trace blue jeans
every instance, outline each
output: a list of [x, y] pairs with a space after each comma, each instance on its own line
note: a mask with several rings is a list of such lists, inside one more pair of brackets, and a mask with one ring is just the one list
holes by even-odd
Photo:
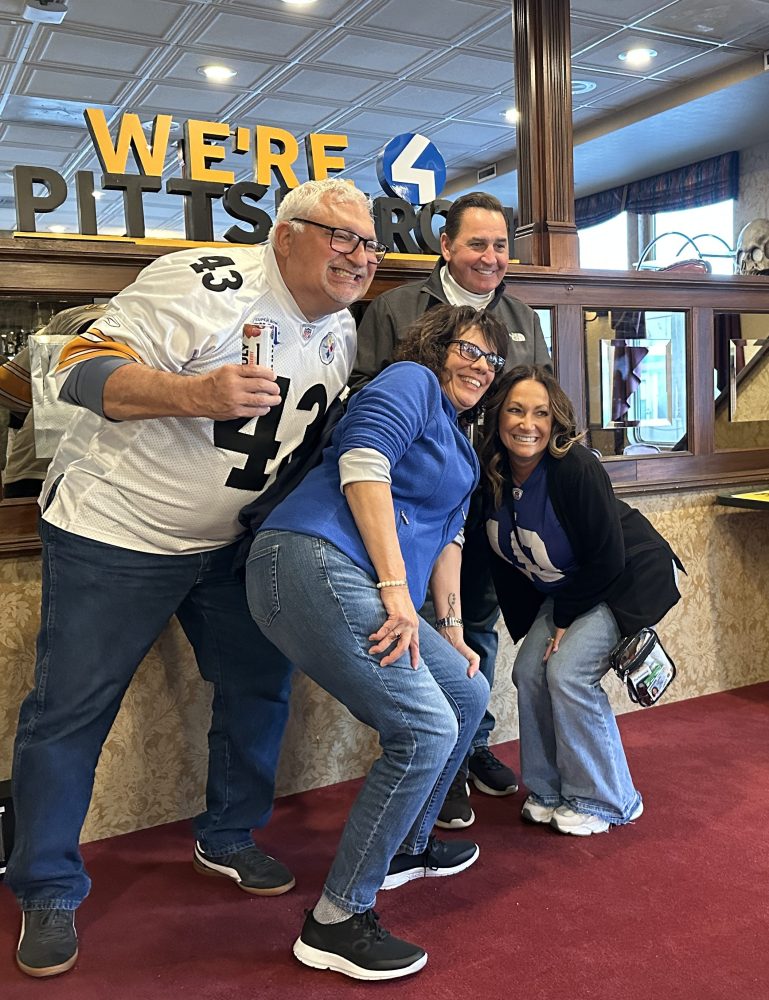
[[333, 545], [316, 537], [271, 529], [256, 535], [247, 566], [248, 603], [260, 628], [302, 670], [341, 703], [360, 721], [378, 731], [382, 753], [372, 766], [349, 815], [324, 891], [328, 898], [351, 913], [371, 909], [395, 853], [418, 854], [424, 850], [446, 792], [466, 752], [487, 703], [489, 688], [483, 676], [467, 677], [467, 661], [424, 620], [419, 629], [421, 661], [417, 670], [411, 668], [408, 652], [392, 665], [382, 668], [377, 657], [369, 655], [369, 635], [382, 626], [387, 616], [373, 580]]
[[567, 628], [558, 652], [551, 655], [547, 664], [542, 664], [548, 637], [554, 635], [553, 602], [549, 597], [543, 604], [516, 657], [512, 676], [518, 695], [522, 779], [536, 800], [545, 807], [565, 804], [579, 812], [589, 813], [616, 824], [626, 823], [641, 801], [632, 781], [614, 715], [600, 681], [609, 669], [608, 654], [621, 638], [615, 619], [604, 602], [578, 618]]
[[196, 835], [206, 852], [216, 856], [251, 846], [251, 828], [265, 825], [271, 813], [278, 753], [287, 715], [291, 666], [252, 623], [243, 584], [232, 572], [235, 545], [196, 555], [154, 555], [111, 546], [63, 531], [43, 521], [43, 597], [34, 689], [22, 704], [15, 748], [13, 780], [16, 833], [6, 879], [24, 909], [77, 908], [91, 887], [77, 844], [92, 792], [94, 773], [101, 750], [135, 670], [172, 615], [176, 614], [194, 649], [200, 673], [214, 688], [205, 812], [194, 820]]

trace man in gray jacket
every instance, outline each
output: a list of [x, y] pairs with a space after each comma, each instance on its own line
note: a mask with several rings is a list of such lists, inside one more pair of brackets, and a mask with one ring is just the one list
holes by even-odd
[[[426, 281], [404, 284], [379, 296], [368, 307], [359, 326], [357, 358], [350, 385], [355, 392], [390, 362], [407, 328], [427, 310], [441, 304], [464, 305], [491, 310], [509, 331], [510, 341], [506, 369], [522, 363], [550, 364], [550, 357], [537, 315], [525, 304], [505, 293], [504, 279], [509, 259], [509, 243], [504, 208], [494, 196], [475, 191], [457, 199], [449, 209], [441, 239], [441, 258]], [[479, 491], [475, 495], [466, 524], [461, 583], [461, 601], [465, 640], [481, 656], [480, 669], [492, 686], [498, 642], [495, 625], [500, 614], [490, 575]], [[496, 720], [488, 709], [472, 742], [472, 753], [450, 788], [437, 823], [444, 828], [468, 827], [475, 819], [469, 798], [468, 772], [478, 790], [496, 796], [511, 795], [518, 789], [515, 773], [495, 757], [487, 745]]]

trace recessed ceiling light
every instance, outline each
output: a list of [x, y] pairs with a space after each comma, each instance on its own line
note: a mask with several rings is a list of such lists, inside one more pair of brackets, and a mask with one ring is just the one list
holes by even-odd
[[237, 71], [220, 64], [212, 64], [199, 67], [197, 72], [210, 80], [217, 82], [223, 82], [237, 75]]
[[520, 113], [515, 107], [511, 107], [502, 112], [502, 115], [508, 123], [512, 124], [516, 124], [520, 117]]
[[658, 54], [656, 50], [644, 47], [637, 47], [619, 54], [619, 60], [627, 63], [632, 66], [637, 67], [648, 65]]
[[307, 6], [317, 1], [315, 0], [284, 0], [282, 1], [288, 5], [299, 6]]
[[102, 199], [104, 196], [104, 192], [99, 190], [94, 190], [93, 193], [93, 198], [96, 200]]
[[598, 85], [594, 82], [590, 81], [578, 80], [573, 79], [571, 85], [572, 95], [574, 96], [587, 94], [595, 90]]
[[63, 233], [67, 231], [67, 226], [60, 224], [52, 224], [47, 227], [49, 232], [56, 233]]
[[[181, 131], [181, 126], [178, 121], [172, 120], [170, 125], [169, 134], [172, 135]], [[150, 132], [155, 124], [155, 119], [151, 119], [141, 123], [143, 131]]]

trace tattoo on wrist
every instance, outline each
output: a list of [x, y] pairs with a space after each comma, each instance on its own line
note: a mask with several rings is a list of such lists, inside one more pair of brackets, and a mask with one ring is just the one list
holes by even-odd
[[455, 607], [456, 601], [456, 594], [452, 592], [448, 596], [448, 617], [455, 617], [456, 615]]

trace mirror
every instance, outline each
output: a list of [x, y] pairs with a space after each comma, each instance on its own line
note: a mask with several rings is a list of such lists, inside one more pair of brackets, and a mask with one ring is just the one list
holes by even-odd
[[589, 434], [589, 445], [605, 458], [632, 455], [642, 457], [686, 449], [686, 312], [670, 310], [585, 309], [583, 313]]
[[4, 501], [28, 498], [33, 503], [39, 493], [50, 458], [40, 458], [36, 452], [35, 428], [29, 413], [25, 414], [16, 409], [15, 400], [29, 393], [29, 336], [44, 328], [57, 313], [73, 306], [91, 304], [96, 300], [92, 297], [40, 296], [19, 298], [0, 297], [0, 481], [2, 485], [0, 499]]
[[714, 316], [714, 355], [715, 439], [716, 449], [720, 451], [746, 448], [769, 447], [769, 314], [716, 312]]

